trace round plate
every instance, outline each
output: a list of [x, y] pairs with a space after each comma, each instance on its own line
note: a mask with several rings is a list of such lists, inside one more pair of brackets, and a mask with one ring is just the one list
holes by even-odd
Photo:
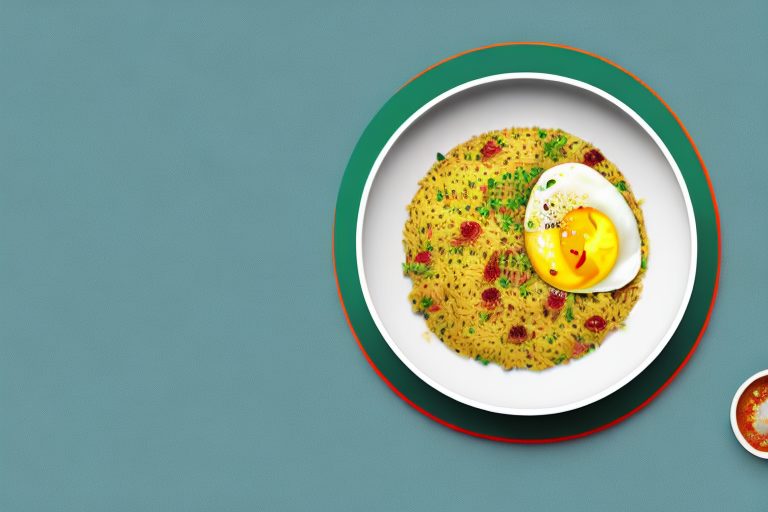
[[[579, 436], [600, 429], [630, 414], [657, 394], [689, 358], [704, 328], [715, 293], [719, 263], [719, 239], [716, 207], [704, 166], [680, 122], [652, 91], [626, 72], [598, 57], [573, 49], [537, 44], [512, 44], [480, 49], [449, 60], [417, 77], [391, 99], [369, 125], [354, 152], [344, 177], [337, 207], [334, 246], [340, 295], [352, 328], [371, 364], [399, 395], [427, 415], [460, 431], [501, 440], [534, 442]], [[628, 317], [626, 329], [610, 334], [601, 348], [586, 358], [542, 372], [508, 372], [461, 358], [429, 334], [423, 319], [411, 313], [407, 297], [411, 281], [402, 276], [402, 228], [406, 218], [405, 208], [436, 155], [479, 133], [504, 127], [533, 125], [563, 129], [597, 145], [624, 173], [643, 204], [651, 251], [641, 299]]]

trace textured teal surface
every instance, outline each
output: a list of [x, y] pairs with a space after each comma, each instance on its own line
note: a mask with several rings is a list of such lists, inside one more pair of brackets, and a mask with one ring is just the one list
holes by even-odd
[[[768, 176], [758, 157], [768, 128], [767, 6], [756, 1], [734, 2], [718, 13], [697, 3], [647, 2], [609, 9], [543, 2], [453, 2], [313, 5], [230, 2], [103, 5], [95, 1], [68, 8], [5, 2], [0, 12], [0, 511], [356, 510], [569, 509], [754, 509], [765, 500], [768, 465], [742, 450], [731, 434], [727, 414], [733, 392], [745, 377], [768, 366], [763, 320], [766, 284], [765, 193]], [[405, 80], [439, 59], [473, 47], [504, 40], [547, 40], [596, 52], [630, 69], [661, 94], [687, 125], [708, 166], [720, 204], [724, 240], [721, 289], [710, 327], [691, 363], [654, 403], [623, 424], [582, 440], [543, 446], [503, 445], [464, 436], [433, 423], [404, 404], [374, 375], [355, 345], [338, 306], [330, 258], [333, 209], [341, 177], [354, 143], [375, 112]]]

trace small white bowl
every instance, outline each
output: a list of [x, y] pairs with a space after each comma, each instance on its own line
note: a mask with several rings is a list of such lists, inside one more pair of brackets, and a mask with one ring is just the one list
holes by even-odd
[[745, 450], [758, 457], [764, 459], [768, 459], [768, 451], [760, 451], [751, 446], [746, 440], [738, 427], [736, 415], [737, 405], [740, 398], [748, 386], [761, 377], [768, 376], [768, 369], [755, 374], [746, 380], [738, 389], [733, 399], [730, 412], [731, 424], [734, 434]]

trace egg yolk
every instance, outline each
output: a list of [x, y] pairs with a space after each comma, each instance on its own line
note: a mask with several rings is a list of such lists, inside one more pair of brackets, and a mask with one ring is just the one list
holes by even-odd
[[567, 291], [578, 291], [592, 286], [598, 283], [611, 271], [617, 259], [619, 247], [619, 240], [615, 226], [607, 216], [592, 207], [581, 207], [566, 214], [558, 227], [525, 233], [525, 242], [527, 254], [537, 274], [546, 282], [556, 288]]

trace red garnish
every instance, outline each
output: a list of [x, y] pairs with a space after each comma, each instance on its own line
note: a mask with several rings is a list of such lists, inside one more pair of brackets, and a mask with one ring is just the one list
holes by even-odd
[[579, 252], [574, 249], [570, 249], [570, 251], [569, 252], [574, 255], [579, 255]]
[[604, 156], [600, 152], [598, 149], [593, 149], [589, 151], [584, 155], [584, 163], [589, 166], [593, 167], [599, 163], [605, 160]]
[[578, 269], [585, 263], [586, 259], [586, 250], [583, 250], [579, 259], [575, 267], [575, 269]]
[[600, 332], [606, 328], [606, 322], [604, 318], [596, 315], [597, 316], [593, 316], [586, 320], [584, 324], [585, 328], [595, 333]]
[[430, 226], [427, 230], [427, 238], [430, 239], [432, 238], [432, 229]]
[[431, 261], [431, 253], [428, 251], [424, 251], [417, 254], [414, 259], [414, 262], [419, 263], [425, 264], [429, 264]]
[[554, 269], [550, 269], [549, 271], [550, 275], [555, 276], [559, 273]]
[[502, 148], [498, 146], [495, 140], [491, 139], [485, 144], [481, 150], [482, 155], [484, 160], [489, 158], [499, 153]]
[[586, 352], [589, 347], [588, 345], [581, 342], [576, 341], [573, 346], [572, 349], [572, 357], [577, 357], [581, 355]]
[[549, 295], [547, 301], [548, 307], [554, 310], [558, 310], [562, 308], [566, 300], [567, 294], [566, 292], [554, 288], [550, 288]]
[[491, 287], [483, 291], [481, 295], [483, 300], [488, 304], [491, 305], [495, 304], [499, 301], [500, 297], [500, 293], [498, 289]]
[[499, 265], [498, 253], [493, 253], [490, 258], [485, 267], [484, 272], [484, 279], [488, 282], [492, 282], [499, 278], [501, 274], [501, 271]]
[[480, 189], [483, 193], [487, 192], [487, 186], [485, 185], [483, 185], [479, 187]]
[[430, 312], [436, 312], [440, 310], [441, 308], [441, 306], [437, 304], [435, 304], [428, 308], [429, 313]]
[[521, 344], [526, 340], [527, 336], [527, 331], [525, 327], [526, 326], [518, 325], [511, 328], [508, 335], [508, 339], [511, 343], [516, 344]]
[[453, 240], [453, 245], [460, 245], [474, 242], [478, 238], [482, 231], [479, 223], [472, 221], [465, 221], [460, 226], [460, 230], [461, 236]]

